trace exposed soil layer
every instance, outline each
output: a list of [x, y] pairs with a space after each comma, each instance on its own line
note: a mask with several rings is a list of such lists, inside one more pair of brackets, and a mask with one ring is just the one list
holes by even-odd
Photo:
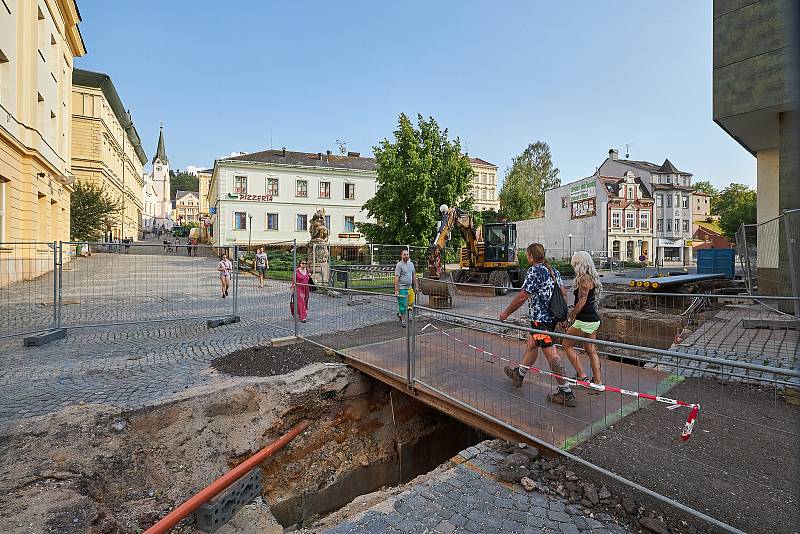
[[245, 348], [214, 359], [211, 363], [212, 367], [225, 374], [236, 376], [256, 376], [265, 377], [286, 374], [302, 368], [311, 363], [320, 362], [333, 362], [338, 360], [334, 357], [326, 355], [324, 349], [309, 343], [299, 343], [280, 347], [262, 346]]
[[800, 444], [797, 425], [800, 407], [786, 404], [781, 395], [771, 389], [692, 378], [672, 388], [668, 397], [690, 400], [702, 400], [701, 412], [692, 436], [686, 443], [677, 439], [679, 427], [673, 435], [665, 436], [665, 406], [654, 403], [625, 418], [574, 449], [577, 455], [746, 532], [796, 532], [800, 524], [798, 476]]
[[[313, 343], [303, 342], [281, 347], [264, 346], [252, 347], [239, 350], [213, 360], [211, 366], [223, 373], [235, 376], [274, 376], [295, 371], [311, 363], [320, 362], [335, 362], [340, 360], [334, 354]], [[330, 335], [310, 337], [311, 339], [334, 349], [342, 349], [406, 336], [406, 330], [400, 327], [397, 322], [384, 322], [346, 332], [338, 332]]]

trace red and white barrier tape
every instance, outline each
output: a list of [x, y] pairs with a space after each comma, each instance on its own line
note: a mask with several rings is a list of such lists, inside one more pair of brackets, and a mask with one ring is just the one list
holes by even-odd
[[561, 375], [535, 367], [529, 366], [494, 354], [484, 349], [468, 343], [428, 322], [420, 331], [424, 331], [429, 327], [458, 342], [480, 353], [502, 361], [517, 365], [535, 373], [564, 380], [571, 384], [600, 391], [607, 391], [640, 398], [651, 400], [669, 405], [667, 409], [676, 409], [680, 407], [687, 407], [691, 409], [680, 438], [683, 441], [687, 441], [691, 435], [699, 413], [700, 405], [678, 400], [645, 393], [638, 392], [576, 379]]

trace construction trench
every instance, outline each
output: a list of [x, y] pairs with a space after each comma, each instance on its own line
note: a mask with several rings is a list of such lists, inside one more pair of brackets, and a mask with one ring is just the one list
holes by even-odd
[[[69, 407], [55, 414], [19, 421], [0, 432], [0, 532], [141, 533], [198, 491], [303, 420], [312, 422], [309, 429], [260, 465], [262, 492], [255, 504], [244, 507], [217, 532], [319, 532], [348, 518], [350, 501], [369, 494], [372, 502], [401, 492], [402, 485], [437, 468], [463, 450], [490, 437], [344, 364], [336, 354], [306, 342], [285, 347], [256, 347], [215, 359], [213, 372], [227, 380], [184, 393], [183, 397], [161, 405], [128, 412], [90, 404]], [[605, 310], [602, 337], [613, 341], [636, 342], [628, 336], [643, 317], [658, 321], [665, 340], [687, 328], [687, 321], [678, 315], [652, 311], [646, 302], [633, 307], [629, 303], [617, 303]], [[201, 532], [191, 515], [172, 531], [182, 533]], [[284, 362], [273, 368], [261, 369], [252, 362]]]

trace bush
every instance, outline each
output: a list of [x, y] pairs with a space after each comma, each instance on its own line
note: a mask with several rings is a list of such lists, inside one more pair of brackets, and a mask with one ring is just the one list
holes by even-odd
[[[552, 259], [547, 261], [564, 276], [574, 276], [575, 272], [570, 262], [566, 260], [560, 260]], [[526, 251], [519, 251], [518, 254], [519, 267], [522, 272], [527, 271], [530, 265], [527, 259]]]

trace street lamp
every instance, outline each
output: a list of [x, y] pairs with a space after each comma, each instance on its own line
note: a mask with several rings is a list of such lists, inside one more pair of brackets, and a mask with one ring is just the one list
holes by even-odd
[[248, 225], [249, 230], [248, 245], [248, 249], [249, 249], [251, 245], [252, 227], [252, 220], [253, 216], [252, 214], [248, 214], [249, 222], [249, 227]]
[[572, 255], [572, 240], [573, 236], [571, 233], [568, 235], [569, 241], [569, 257], [571, 261]]

